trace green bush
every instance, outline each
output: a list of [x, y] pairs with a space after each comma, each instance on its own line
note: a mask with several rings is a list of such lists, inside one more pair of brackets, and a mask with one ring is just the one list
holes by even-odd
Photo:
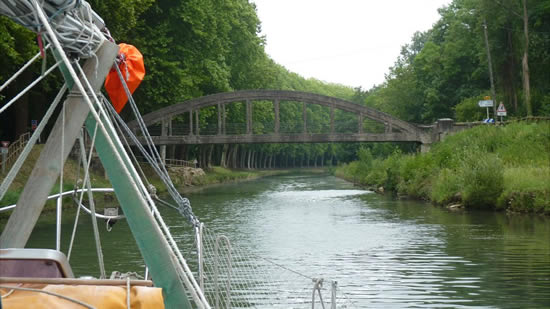
[[429, 198], [430, 189], [434, 172], [434, 164], [432, 156], [429, 153], [424, 155], [406, 155], [401, 157], [399, 175], [400, 173], [400, 180], [398, 186], [398, 192], [401, 194], [405, 194], [412, 197], [423, 198]]
[[477, 103], [484, 98], [481, 96], [474, 97], [465, 99], [454, 107], [455, 110], [456, 120], [464, 122], [469, 121], [479, 121], [486, 118], [486, 109], [480, 108]]
[[464, 178], [464, 185], [462, 193], [462, 201], [466, 207], [475, 208], [492, 208], [503, 191], [504, 187], [504, 178], [501, 160], [495, 155], [474, 150], [463, 159], [461, 171], [458, 172]]
[[461, 190], [464, 185], [463, 179], [459, 173], [455, 170], [447, 169], [442, 169], [434, 179], [430, 194], [430, 199], [436, 203], [444, 205], [449, 204], [453, 202], [461, 202]]
[[545, 167], [541, 168], [535, 167], [518, 167], [514, 168], [509, 168], [504, 171], [504, 190], [496, 202], [499, 209], [507, 209], [519, 212], [534, 212], [550, 214], [550, 184], [550, 167]]
[[480, 126], [448, 136], [444, 141], [433, 145], [430, 152], [422, 154], [403, 154], [396, 152], [384, 159], [373, 159], [367, 150], [358, 152], [361, 160], [339, 167], [336, 172], [336, 176], [346, 175], [346, 179], [352, 178], [357, 182], [370, 186], [382, 186], [387, 190], [419, 198], [428, 198], [438, 204], [461, 202], [466, 206], [472, 208], [488, 208], [509, 209], [515, 211], [540, 212], [550, 213], [550, 135], [550, 123], [529, 123], [521, 122], [499, 126]]

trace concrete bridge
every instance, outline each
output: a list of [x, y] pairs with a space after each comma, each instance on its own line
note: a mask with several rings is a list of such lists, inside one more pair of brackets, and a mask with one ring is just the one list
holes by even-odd
[[[383, 112], [338, 98], [303, 92], [274, 90], [250, 90], [215, 94], [193, 99], [163, 108], [143, 116], [145, 122], [148, 127], [157, 127], [157, 131], [151, 130], [155, 144], [160, 145], [193, 144], [235, 144], [258, 143], [307, 143], [330, 142], [416, 142], [421, 144], [424, 151], [434, 142], [438, 141], [448, 132], [453, 131], [453, 121], [449, 119], [443, 119], [430, 126], [420, 126], [401, 120]], [[288, 102], [302, 102], [302, 125], [301, 132], [283, 132], [281, 124], [280, 106]], [[271, 101], [274, 116], [272, 132], [254, 133], [253, 108], [256, 101]], [[330, 119], [330, 128], [325, 132], [308, 132], [307, 108], [308, 103], [323, 106], [329, 109]], [[228, 131], [226, 105], [237, 102], [244, 104], [246, 128], [239, 135]], [[354, 132], [337, 132], [335, 121], [335, 109], [349, 113], [348, 122], [355, 117], [356, 125]], [[200, 114], [202, 109], [215, 107], [217, 114], [217, 123], [214, 130], [210, 129], [206, 132], [201, 132]], [[175, 130], [173, 124], [174, 117], [185, 117], [187, 128]], [[138, 126], [134, 121], [129, 123], [129, 127], [135, 131]]]

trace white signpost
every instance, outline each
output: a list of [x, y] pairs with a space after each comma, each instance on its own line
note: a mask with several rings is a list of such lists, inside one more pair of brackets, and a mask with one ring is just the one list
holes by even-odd
[[501, 117], [500, 121], [502, 122], [503, 121], [502, 117], [507, 116], [507, 112], [505, 108], [505, 107], [502, 102], [501, 102], [498, 107], [496, 113], [498, 114], [496, 115]]
[[497, 116], [507, 116], [507, 112], [504, 105], [502, 104], [504, 103], [500, 103], [500, 104], [497, 109]]
[[485, 108], [493, 107], [493, 100], [480, 100], [482, 101], [478, 101], [478, 105], [481, 107], [487, 107]]
[[491, 119], [489, 113], [489, 108], [494, 106], [494, 102], [487, 96], [482, 100], [478, 101], [478, 106], [487, 108], [487, 118], [485, 122], [490, 122], [489, 120]]

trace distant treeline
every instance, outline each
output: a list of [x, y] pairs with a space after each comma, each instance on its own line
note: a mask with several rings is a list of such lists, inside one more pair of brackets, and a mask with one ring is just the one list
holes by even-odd
[[[143, 114], [173, 104], [208, 94], [245, 89], [275, 89], [304, 91], [337, 97], [370, 106], [414, 123], [430, 123], [439, 118], [451, 117], [461, 121], [482, 120], [485, 111], [476, 106], [478, 99], [490, 94], [489, 74], [483, 29], [486, 20], [488, 43], [492, 54], [497, 102], [503, 101], [512, 116], [550, 115], [550, 2], [542, 0], [456, 0], [440, 10], [441, 19], [430, 30], [413, 35], [412, 42], [403, 46], [401, 55], [390, 69], [384, 83], [368, 90], [307, 79], [289, 71], [269, 58], [264, 49], [265, 40], [260, 34], [261, 24], [254, 4], [246, 0], [89, 0], [95, 11], [103, 18], [116, 41], [134, 44], [144, 54], [147, 76], [134, 95]], [[190, 146], [170, 151], [182, 158], [198, 157], [203, 166], [214, 164], [244, 167], [317, 165], [354, 160], [361, 144], [277, 144], [276, 145]], [[43, 82], [0, 118], [0, 138], [10, 139], [30, 129], [30, 119], [40, 119], [62, 82], [60, 74]], [[4, 81], [37, 51], [36, 35], [6, 18], [0, 17], [0, 82]], [[281, 116], [289, 133], [302, 127], [302, 111], [298, 104], [281, 104]], [[256, 102], [254, 113], [256, 133], [266, 132], [273, 121], [273, 112], [268, 103]], [[308, 106], [308, 126], [313, 130], [321, 130], [329, 125], [330, 118], [327, 110], [316, 106]], [[25, 86], [41, 72], [41, 63], [37, 63], [0, 97], [3, 102]], [[397, 147], [404, 151], [414, 151], [414, 145], [388, 144], [367, 145], [374, 154], [391, 154]], [[243, 104], [228, 105], [228, 123], [244, 123]], [[214, 108], [201, 111], [201, 129], [208, 131], [209, 123], [215, 123], [217, 115]], [[344, 129], [355, 121], [343, 113], [336, 118]], [[186, 119], [175, 119], [183, 125]]]

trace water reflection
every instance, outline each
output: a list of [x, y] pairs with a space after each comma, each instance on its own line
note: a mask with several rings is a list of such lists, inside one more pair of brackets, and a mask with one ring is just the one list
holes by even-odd
[[[453, 212], [421, 202], [396, 200], [356, 188], [344, 181], [325, 175], [292, 175], [265, 178], [259, 180], [207, 189], [189, 195], [194, 211], [208, 227], [228, 236], [234, 245], [265, 257], [313, 277], [321, 277], [338, 281], [341, 289], [358, 308], [550, 308], [550, 222], [549, 218], [477, 212]], [[141, 271], [143, 263], [125, 222], [119, 222], [111, 233], [101, 230], [108, 270]], [[89, 218], [85, 217], [79, 226], [72, 263], [77, 274], [98, 273]], [[178, 242], [188, 254], [192, 254], [193, 237], [184, 219], [171, 209], [162, 209], [165, 218]], [[32, 236], [30, 247], [53, 246], [54, 222], [45, 215]], [[64, 240], [68, 241], [73, 222], [68, 216], [64, 226]]]

